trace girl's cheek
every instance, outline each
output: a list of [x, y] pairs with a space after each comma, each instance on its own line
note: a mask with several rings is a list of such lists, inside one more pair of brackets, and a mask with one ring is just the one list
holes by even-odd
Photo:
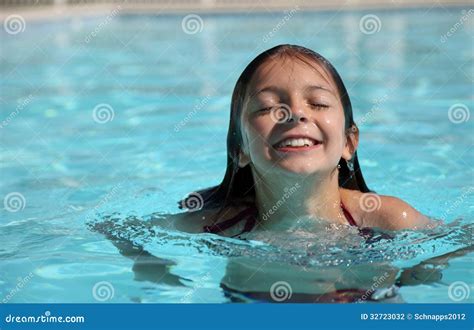
[[322, 127], [321, 127], [324, 137], [327, 141], [330, 148], [337, 146], [338, 148], [343, 142], [342, 134], [343, 130], [343, 118], [332, 118], [335, 116], [328, 116], [330, 115], [322, 117], [320, 122]]
[[267, 139], [269, 136], [273, 127], [273, 125], [265, 120], [261, 120], [255, 119], [249, 121], [248, 131], [250, 136], [255, 139], [256, 138], [258, 138], [258, 140]]
[[266, 141], [271, 131], [271, 129], [263, 121], [259, 120], [251, 119], [247, 122], [247, 126], [244, 133], [246, 134], [248, 140], [247, 143], [249, 143], [248, 149], [255, 154], [262, 154], [266, 144], [265, 140]]
[[333, 128], [336, 128], [336, 126], [342, 126], [344, 118], [339, 115], [338, 112], [331, 109], [330, 111], [324, 112], [320, 115], [320, 121], [324, 123], [324, 125], [329, 126]]

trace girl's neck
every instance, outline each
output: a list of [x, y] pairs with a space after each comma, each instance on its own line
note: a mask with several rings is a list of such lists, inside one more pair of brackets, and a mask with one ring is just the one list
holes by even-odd
[[[299, 225], [295, 222], [299, 219], [300, 224], [303, 226], [311, 225], [315, 219], [322, 219], [332, 223], [346, 223], [345, 218], [340, 206], [341, 198], [338, 182], [338, 175], [337, 170], [331, 174], [321, 175], [299, 176], [278, 176], [277, 181], [270, 175], [260, 177], [257, 173], [255, 186], [256, 196], [256, 202], [259, 213], [259, 217], [258, 226], [262, 229], [277, 229], [286, 230]], [[301, 222], [301, 219], [306, 219], [307, 221]]]

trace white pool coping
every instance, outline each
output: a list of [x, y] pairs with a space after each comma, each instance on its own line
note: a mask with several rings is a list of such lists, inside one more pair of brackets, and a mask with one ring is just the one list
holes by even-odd
[[124, 4], [120, 3], [96, 3], [72, 5], [59, 4], [49, 5], [27, 5], [12, 7], [1, 5], [0, 20], [4, 21], [9, 15], [20, 15], [26, 20], [50, 20], [70, 18], [84, 16], [105, 16], [115, 11], [121, 14], [171, 14], [212, 13], [248, 13], [257, 12], [288, 11], [294, 9], [312, 11], [335, 10], [341, 11], [346, 10], [359, 10], [382, 9], [391, 10], [395, 9], [412, 8], [451, 7], [455, 6], [472, 7], [472, 2], [451, 0], [439, 1], [415, 0], [393, 0], [389, 1], [371, 0], [325, 0], [311, 1], [307, 0], [295, 1], [271, 1], [267, 0], [243, 1], [215, 2], [211, 0], [204, 0], [194, 3], [189, 2], [147, 3]]

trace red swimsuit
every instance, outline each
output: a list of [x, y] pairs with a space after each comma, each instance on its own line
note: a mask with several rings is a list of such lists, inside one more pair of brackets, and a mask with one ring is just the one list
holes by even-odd
[[[229, 228], [242, 220], [246, 220], [245, 226], [242, 232], [232, 237], [238, 236], [245, 232], [249, 232], [254, 226], [256, 222], [258, 209], [253, 205], [252, 205], [239, 213], [235, 216], [230, 219], [224, 221], [219, 223], [208, 226], [203, 227], [204, 232], [211, 233], [218, 233], [223, 231]], [[348, 222], [352, 226], [357, 226], [356, 222], [352, 216], [341, 201], [340, 205], [343, 212]]]
[[357, 225], [354, 219], [347, 209], [346, 209], [344, 205], [341, 200], [340, 206], [348, 222], [351, 226], [356, 226], [357, 228]]

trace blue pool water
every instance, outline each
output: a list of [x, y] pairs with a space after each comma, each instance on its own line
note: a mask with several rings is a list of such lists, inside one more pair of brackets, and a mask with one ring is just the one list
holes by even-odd
[[[347, 283], [357, 283], [357, 271], [375, 268], [381, 263], [395, 273], [433, 257], [473, 244], [471, 224], [474, 217], [473, 191], [472, 120], [468, 118], [473, 106], [473, 21], [468, 9], [435, 7], [422, 9], [383, 11], [272, 12], [231, 15], [200, 15], [202, 26], [194, 34], [183, 28], [183, 15], [138, 16], [119, 13], [110, 19], [95, 17], [49, 22], [26, 22], [25, 30], [17, 35], [1, 31], [0, 101], [1, 107], [1, 196], [4, 201], [0, 223], [0, 298], [6, 302], [229, 302], [220, 285], [227, 272], [243, 260], [248, 265], [269, 261], [268, 278], [292, 281], [280, 273], [285, 266], [308, 270], [307, 276], [318, 276], [329, 270], [339, 271], [351, 264], [351, 273], [345, 273]], [[150, 219], [178, 211], [176, 202], [190, 192], [221, 181], [225, 167], [225, 139], [229, 114], [230, 96], [236, 79], [248, 62], [263, 50], [282, 43], [299, 44], [318, 51], [332, 61], [341, 74], [350, 93], [361, 132], [359, 155], [368, 186], [379, 193], [401, 197], [423, 213], [452, 225], [431, 233], [404, 233], [369, 244], [344, 228], [321, 235], [306, 236], [298, 232], [279, 239], [281, 247], [275, 247], [258, 240], [250, 243], [204, 235], [196, 236], [162, 230], [149, 224]], [[404, 302], [474, 302], [472, 251], [438, 266], [426, 266], [439, 278], [428, 283], [402, 286], [398, 294]], [[377, 31], [366, 31], [359, 26], [364, 15], [375, 15], [381, 21]], [[146, 249], [138, 261], [124, 255], [124, 251]], [[461, 285], [453, 292], [453, 282]]]

